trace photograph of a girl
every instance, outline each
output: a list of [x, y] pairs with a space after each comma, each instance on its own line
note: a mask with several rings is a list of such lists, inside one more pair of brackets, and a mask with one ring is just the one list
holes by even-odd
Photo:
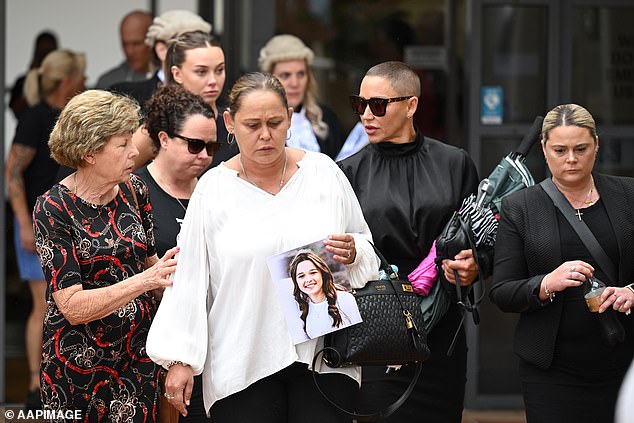
[[361, 322], [361, 318], [353, 295], [340, 286], [336, 286], [333, 273], [325, 261], [317, 254], [308, 250], [300, 250], [289, 263], [289, 275], [293, 283], [293, 295], [299, 307], [300, 317], [303, 323], [303, 330], [307, 337], [311, 339], [342, 328]]

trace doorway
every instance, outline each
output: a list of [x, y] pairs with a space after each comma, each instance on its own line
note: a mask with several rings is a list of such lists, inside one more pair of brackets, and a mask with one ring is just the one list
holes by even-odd
[[[634, 6], [630, 0], [520, 0], [514, 1], [474, 0], [468, 18], [471, 23], [470, 58], [467, 62], [469, 93], [468, 116], [468, 140], [469, 150], [482, 176], [488, 175], [501, 158], [516, 148], [536, 116], [543, 115], [555, 105], [572, 102], [582, 105], [592, 113], [596, 121], [601, 145], [594, 170], [609, 174], [634, 176], [634, 80]], [[466, 408], [522, 408], [522, 402], [517, 359], [512, 350], [513, 333], [517, 315], [503, 313], [488, 300], [482, 305], [480, 326], [468, 326], [469, 357]], [[527, 163], [536, 181], [540, 181], [548, 174], [540, 147], [535, 145], [527, 158]]]

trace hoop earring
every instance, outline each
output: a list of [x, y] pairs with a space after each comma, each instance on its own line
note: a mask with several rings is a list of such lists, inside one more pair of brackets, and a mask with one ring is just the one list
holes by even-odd
[[287, 134], [286, 141], [290, 140], [292, 136], [292, 132], [290, 126], [288, 130], [287, 129]]
[[233, 145], [235, 142], [235, 135], [233, 133], [229, 132], [228, 133], [226, 139], [226, 140], [229, 145]]

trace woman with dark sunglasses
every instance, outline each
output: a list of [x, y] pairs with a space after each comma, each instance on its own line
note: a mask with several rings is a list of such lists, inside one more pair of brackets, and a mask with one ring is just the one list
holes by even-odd
[[[421, 93], [419, 76], [402, 62], [385, 62], [370, 68], [362, 80], [358, 96], [351, 96], [351, 104], [354, 112], [359, 115], [370, 143], [355, 154], [340, 162], [340, 166], [348, 178], [358, 198], [374, 239], [375, 244], [391, 263], [397, 265], [402, 278], [411, 273], [428, 253], [434, 241], [463, 199], [477, 189], [478, 175], [474, 164], [466, 152], [423, 135], [413, 122]], [[455, 350], [450, 358], [446, 354], [459, 325], [461, 315], [455, 303], [428, 336], [428, 343], [432, 353], [431, 358], [425, 363], [414, 392], [399, 410], [385, 422], [402, 422], [423, 421], [448, 423], [461, 421], [465, 386], [467, 349], [464, 330], [459, 331]], [[375, 410], [392, 402], [405, 391], [414, 374], [414, 366], [405, 366], [401, 370], [387, 374], [382, 367], [364, 367], [358, 408], [360, 412]], [[445, 260], [442, 266], [446, 280], [453, 281], [452, 269], [457, 270], [463, 284], [471, 284], [477, 276], [477, 266], [470, 250], [463, 250], [452, 260]]]
[[[216, 139], [216, 124], [215, 115], [211, 107], [203, 98], [188, 91], [178, 84], [168, 84], [159, 89], [146, 103], [147, 115], [144, 125], [158, 153], [153, 161], [135, 172], [148, 186], [154, 219], [154, 231], [157, 250], [161, 256], [168, 250], [176, 245], [176, 240], [182, 224], [188, 204], [201, 173], [208, 168], [219, 144]], [[197, 422], [206, 421], [202, 400], [201, 382], [197, 377], [188, 420], [180, 418], [181, 422], [188, 421]]]

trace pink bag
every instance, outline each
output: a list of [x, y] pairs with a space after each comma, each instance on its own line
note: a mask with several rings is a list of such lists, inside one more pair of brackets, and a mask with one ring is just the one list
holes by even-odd
[[436, 242], [434, 241], [427, 256], [423, 260], [408, 276], [408, 280], [409, 280], [415, 293], [422, 296], [428, 296], [435, 283], [436, 283], [438, 274], [435, 262], [436, 254]]

